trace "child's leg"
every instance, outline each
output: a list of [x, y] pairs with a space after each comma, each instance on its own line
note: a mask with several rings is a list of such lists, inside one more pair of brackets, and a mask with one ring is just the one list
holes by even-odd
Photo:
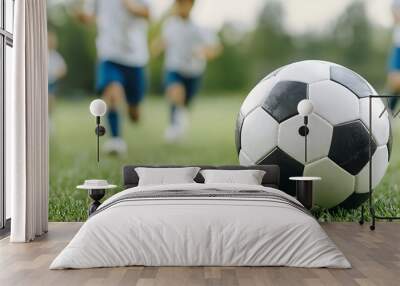
[[123, 102], [124, 91], [121, 85], [117, 83], [110, 83], [105, 89], [102, 96], [108, 107], [107, 117], [109, 124], [112, 137], [120, 137], [120, 115], [118, 111], [119, 105], [120, 107], [122, 100]]
[[140, 118], [140, 104], [143, 100], [145, 96], [146, 92], [147, 83], [146, 72], [144, 67], [126, 67], [124, 77], [125, 75], [125, 79], [126, 85], [125, 84], [126, 95], [126, 99], [128, 103], [128, 112], [130, 119], [134, 122], [138, 122]]
[[195, 76], [193, 77], [189, 77], [185, 79], [185, 85], [186, 93], [185, 102], [185, 106], [189, 106], [193, 100], [196, 96], [200, 88], [201, 84], [201, 76]]
[[48, 104], [49, 128], [49, 132], [52, 133], [54, 129], [52, 119], [52, 115], [54, 111], [55, 105], [55, 100], [56, 100], [55, 96], [57, 88], [57, 83], [55, 82], [48, 84]]
[[48, 97], [48, 110], [49, 116], [51, 116], [54, 110], [55, 102], [55, 97], [54, 93], [50, 93], [50, 92], [49, 90]]
[[395, 93], [399, 93], [400, 91], [400, 71], [391, 71], [388, 76], [388, 83], [391, 90]]
[[125, 93], [123, 87], [123, 77], [120, 70], [118, 65], [108, 61], [104, 61], [99, 63], [98, 67], [97, 80], [97, 89], [102, 95], [102, 97], [106, 103], [108, 108], [107, 117], [109, 124], [111, 133], [111, 137], [120, 137], [120, 116], [118, 112], [118, 109], [123, 100]]
[[185, 107], [186, 98], [184, 85], [180, 83], [174, 83], [174, 84], [168, 87], [167, 90], [167, 97], [170, 102], [171, 106], [171, 113], [170, 120], [172, 124], [176, 124], [177, 122], [176, 115], [179, 109], [181, 109]]
[[176, 106], [181, 107], [185, 106], [186, 97], [185, 94], [185, 88], [183, 84], [178, 82], [176, 82], [168, 86], [166, 94], [167, 94], [167, 97], [171, 103], [171, 104]]
[[136, 123], [139, 122], [140, 116], [140, 109], [139, 105], [129, 105], [128, 108], [129, 118], [130, 116], [131, 121]]
[[[400, 94], [400, 48], [398, 47], [394, 47], [391, 55], [389, 61], [389, 62], [388, 85], [393, 95], [395, 95]], [[391, 98], [389, 101], [389, 108], [393, 111], [397, 103], [398, 99], [399, 98]]]
[[54, 109], [55, 101], [55, 97], [54, 93], [50, 92], [50, 90], [49, 89], [48, 98], [48, 119], [49, 119], [48, 123], [49, 129], [50, 134], [52, 134], [54, 129], [52, 120], [52, 116]]
[[177, 114], [182, 113], [182, 110], [185, 110], [190, 104], [198, 92], [200, 86], [201, 80], [201, 76], [188, 77], [180, 76], [181, 82], [175, 86], [176, 90], [175, 89], [176, 94], [171, 95], [176, 100], [172, 100], [171, 115], [171, 121], [176, 124], [177, 118]]
[[48, 83], [48, 110], [49, 108], [48, 112], [50, 116], [53, 112], [55, 103], [55, 96], [57, 88], [57, 83], [55, 82], [51, 82], [53, 83]]
[[187, 129], [189, 121], [188, 119], [187, 108], [190, 103], [196, 94], [198, 90], [200, 83], [200, 77], [189, 77], [177, 74], [180, 82], [176, 84], [176, 83], [170, 86], [170, 94], [169, 94], [172, 105], [171, 110], [171, 117], [172, 135], [169, 139], [167, 135], [166, 138], [168, 139], [175, 140], [179, 139], [183, 137]]
[[166, 95], [167, 99], [170, 103], [171, 107], [171, 114], [170, 118], [171, 124], [176, 124], [176, 115], [177, 111], [185, 106], [186, 100], [186, 92], [184, 82], [184, 80], [182, 76], [175, 72], [167, 72], [166, 79]]
[[186, 93], [183, 77], [179, 74], [175, 72], [167, 72], [166, 77], [166, 97], [170, 105], [170, 123], [169, 127], [165, 130], [165, 139], [169, 142], [174, 142], [180, 139], [184, 133], [186, 126], [186, 113], [185, 109]]

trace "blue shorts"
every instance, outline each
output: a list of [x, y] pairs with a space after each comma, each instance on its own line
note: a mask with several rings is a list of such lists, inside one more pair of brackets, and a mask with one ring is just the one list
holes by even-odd
[[166, 71], [165, 78], [165, 84], [166, 88], [174, 84], [181, 84], [184, 86], [186, 99], [185, 100], [185, 104], [188, 105], [197, 93], [200, 87], [201, 83], [201, 76], [185, 76], [179, 73], [180, 72], [170, 71]]
[[116, 63], [109, 61], [99, 61], [97, 68], [97, 76], [96, 89], [98, 93], [103, 93], [106, 88], [112, 83], [119, 83], [124, 89], [127, 101], [129, 105], [138, 105], [143, 99], [145, 95], [147, 82], [146, 77], [146, 72], [144, 67], [135, 67], [127, 66]]
[[389, 71], [400, 71], [400, 47], [393, 47], [390, 58], [389, 57], [388, 67]]

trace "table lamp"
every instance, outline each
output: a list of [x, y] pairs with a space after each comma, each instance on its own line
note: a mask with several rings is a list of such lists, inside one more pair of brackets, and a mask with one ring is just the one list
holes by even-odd
[[96, 126], [95, 133], [97, 136], [97, 162], [99, 163], [100, 158], [99, 153], [99, 137], [105, 135], [106, 131], [105, 127], [101, 125], [100, 126], [101, 121], [101, 117], [104, 116], [107, 110], [107, 106], [105, 102], [104, 101], [100, 99], [95, 99], [97, 100], [93, 100], [90, 104], [90, 111], [92, 115], [96, 117]]

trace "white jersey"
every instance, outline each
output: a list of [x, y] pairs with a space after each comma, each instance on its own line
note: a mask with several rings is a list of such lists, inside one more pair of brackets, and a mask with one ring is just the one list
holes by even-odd
[[[400, 47], [400, 24], [396, 24], [394, 27], [393, 32], [393, 40], [394, 46], [399, 47]], [[393, 0], [392, 3], [392, 9], [395, 10], [400, 11], [400, 0]]]
[[206, 60], [197, 54], [198, 50], [206, 46], [218, 43], [217, 37], [212, 33], [203, 29], [195, 24], [189, 19], [184, 19], [180, 17], [173, 16], [166, 21], [163, 28], [163, 37], [166, 47], [165, 66], [166, 70], [178, 72], [187, 76], [198, 76], [202, 74], [206, 67]]
[[[148, 21], [142, 17], [136, 16], [129, 12], [121, 0], [86, 0], [85, 5], [85, 9], [86, 13], [96, 16], [97, 24], [97, 38], [96, 43], [98, 56], [100, 60], [107, 60], [129, 66], [143, 66], [147, 64], [149, 57], [147, 38], [148, 28]], [[135, 0], [144, 5], [148, 5], [147, 0]]]
[[395, 47], [400, 47], [400, 25], [398, 24], [396, 25], [395, 26], [393, 30], [393, 43]]
[[49, 84], [52, 84], [56, 82], [60, 77], [60, 76], [66, 68], [66, 64], [62, 56], [55, 50], [49, 50], [48, 53], [48, 80]]

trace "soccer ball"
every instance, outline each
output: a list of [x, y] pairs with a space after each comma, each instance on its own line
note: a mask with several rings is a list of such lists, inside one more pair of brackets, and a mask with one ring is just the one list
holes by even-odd
[[[314, 204], [326, 208], [338, 206], [349, 209], [358, 207], [368, 198], [369, 184], [369, 96], [377, 94], [371, 85], [358, 74], [342, 66], [328, 62], [311, 60], [291, 64], [274, 71], [259, 82], [247, 97], [242, 105], [237, 119], [236, 136], [236, 145], [241, 165], [264, 164], [278, 164], [281, 169], [281, 190], [295, 196], [295, 183], [289, 180], [289, 176], [319, 176], [323, 179], [314, 183]], [[372, 100], [372, 131], [373, 139], [372, 148], [373, 152], [372, 163], [373, 170], [372, 187], [376, 187], [385, 174], [389, 162], [391, 149], [391, 116], [388, 111], [383, 112], [385, 108], [384, 102], [378, 97]], [[298, 114], [297, 104], [303, 99], [310, 99], [314, 107], [313, 112], [309, 117], [307, 143], [308, 158], [305, 163], [304, 118]]]

